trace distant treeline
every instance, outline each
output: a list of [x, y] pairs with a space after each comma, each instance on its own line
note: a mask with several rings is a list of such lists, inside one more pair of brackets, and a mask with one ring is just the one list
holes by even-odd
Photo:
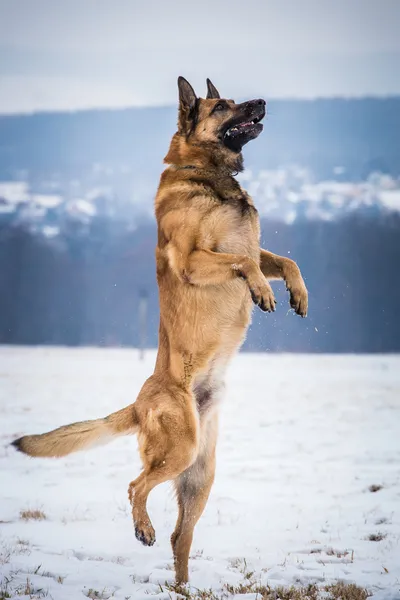
[[[147, 291], [149, 302], [147, 330], [149, 346], [157, 346], [158, 304], [154, 255], [156, 231], [153, 223], [143, 225], [134, 232], [127, 232], [123, 226], [109, 220], [94, 219], [89, 232], [83, 235], [73, 230], [58, 238], [47, 240], [21, 228], [4, 227], [0, 232], [0, 343], [15, 344], [105, 345], [137, 346], [139, 341], [138, 309], [140, 294]], [[262, 243], [264, 247], [297, 260], [303, 271], [310, 293], [309, 317], [303, 320], [289, 312], [289, 306], [283, 284], [274, 282], [279, 304], [275, 315], [263, 314], [256, 308], [244, 349], [254, 351], [350, 352], [400, 352], [400, 320], [398, 316], [400, 296], [400, 216], [396, 214], [375, 219], [353, 214], [337, 222], [312, 221], [289, 225], [263, 221], [262, 226]]]
[[[88, 179], [92, 185], [95, 179], [91, 170], [94, 164], [109, 168], [110, 172], [104, 179], [116, 188], [124, 186], [131, 191], [145, 186], [150, 188], [150, 197], [156, 190], [163, 158], [167, 151], [171, 137], [176, 128], [177, 107], [157, 107], [119, 110], [91, 110], [72, 113], [45, 113], [30, 115], [0, 116], [0, 179], [9, 179], [25, 171], [34, 187], [47, 177], [63, 183], [72, 179]], [[271, 100], [268, 104], [268, 119], [265, 123], [263, 135], [245, 149], [245, 164], [254, 171], [277, 168], [290, 163], [296, 163], [309, 168], [319, 180], [332, 177], [333, 169], [338, 166], [344, 166], [343, 177], [347, 180], [363, 179], [373, 171], [380, 171], [397, 176], [400, 172], [400, 154], [398, 150], [400, 135], [400, 97], [384, 98], [298, 100]], [[128, 165], [132, 171], [125, 175], [118, 169], [122, 165]]]

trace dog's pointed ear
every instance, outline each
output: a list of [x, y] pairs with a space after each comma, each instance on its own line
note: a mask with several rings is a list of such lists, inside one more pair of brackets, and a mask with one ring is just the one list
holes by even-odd
[[206, 98], [209, 99], [219, 99], [220, 95], [218, 91], [211, 81], [211, 80], [207, 78], [206, 83], [207, 81], [207, 94]]
[[181, 75], [178, 79], [179, 99], [179, 105], [178, 128], [179, 132], [188, 135], [192, 131], [196, 124], [198, 99], [190, 83], [184, 78]]
[[192, 87], [188, 81], [183, 77], [179, 75], [178, 80], [179, 97], [180, 105], [188, 108], [193, 109], [196, 103], [197, 98], [195, 93]]

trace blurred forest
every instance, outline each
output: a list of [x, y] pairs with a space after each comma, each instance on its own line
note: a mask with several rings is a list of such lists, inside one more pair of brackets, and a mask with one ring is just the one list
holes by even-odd
[[[147, 334], [149, 346], [157, 346], [158, 316], [158, 296], [155, 275], [154, 249], [156, 240], [155, 223], [148, 222], [128, 233], [123, 225], [105, 219], [95, 218], [84, 238], [74, 229], [51, 241], [37, 236], [22, 227], [0, 227], [0, 343], [15, 344], [44, 344], [137, 346], [139, 342], [138, 308], [140, 295], [145, 291], [149, 299]], [[400, 296], [399, 264], [400, 258], [400, 215], [396, 213], [373, 219], [356, 213], [336, 221], [305, 221], [291, 225], [262, 221], [262, 247], [295, 259], [301, 267], [310, 293], [309, 318], [302, 320], [289, 311], [288, 299], [282, 283], [273, 283], [279, 304], [275, 315], [267, 315], [256, 309], [244, 349], [252, 351], [341, 352], [400, 352], [400, 322], [397, 313]]]

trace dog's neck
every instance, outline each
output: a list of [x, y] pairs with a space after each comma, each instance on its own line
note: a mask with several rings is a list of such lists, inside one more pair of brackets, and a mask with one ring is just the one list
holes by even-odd
[[181, 168], [194, 168], [218, 171], [222, 174], [240, 172], [243, 170], [243, 157], [241, 153], [235, 153], [225, 148], [221, 148], [219, 144], [211, 142], [207, 144], [203, 143], [199, 144], [182, 134], [176, 133], [172, 138], [169, 150], [163, 162]]

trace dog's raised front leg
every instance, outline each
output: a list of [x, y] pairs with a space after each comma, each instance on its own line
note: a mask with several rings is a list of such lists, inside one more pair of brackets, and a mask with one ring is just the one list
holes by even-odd
[[194, 250], [186, 255], [173, 245], [169, 247], [168, 256], [171, 268], [182, 281], [189, 284], [198, 286], [217, 285], [231, 281], [239, 277], [245, 280], [249, 288], [254, 303], [260, 307], [263, 311], [270, 312], [275, 310], [276, 303], [272, 288], [265, 279], [259, 265], [250, 257], [238, 254], [222, 253], [206, 250]]
[[286, 287], [290, 294], [290, 304], [297, 314], [303, 317], [307, 316], [308, 302], [308, 292], [299, 268], [295, 262], [291, 259], [274, 254], [265, 250], [261, 249], [260, 258], [260, 268], [264, 275], [268, 279], [282, 279], [286, 282]]

